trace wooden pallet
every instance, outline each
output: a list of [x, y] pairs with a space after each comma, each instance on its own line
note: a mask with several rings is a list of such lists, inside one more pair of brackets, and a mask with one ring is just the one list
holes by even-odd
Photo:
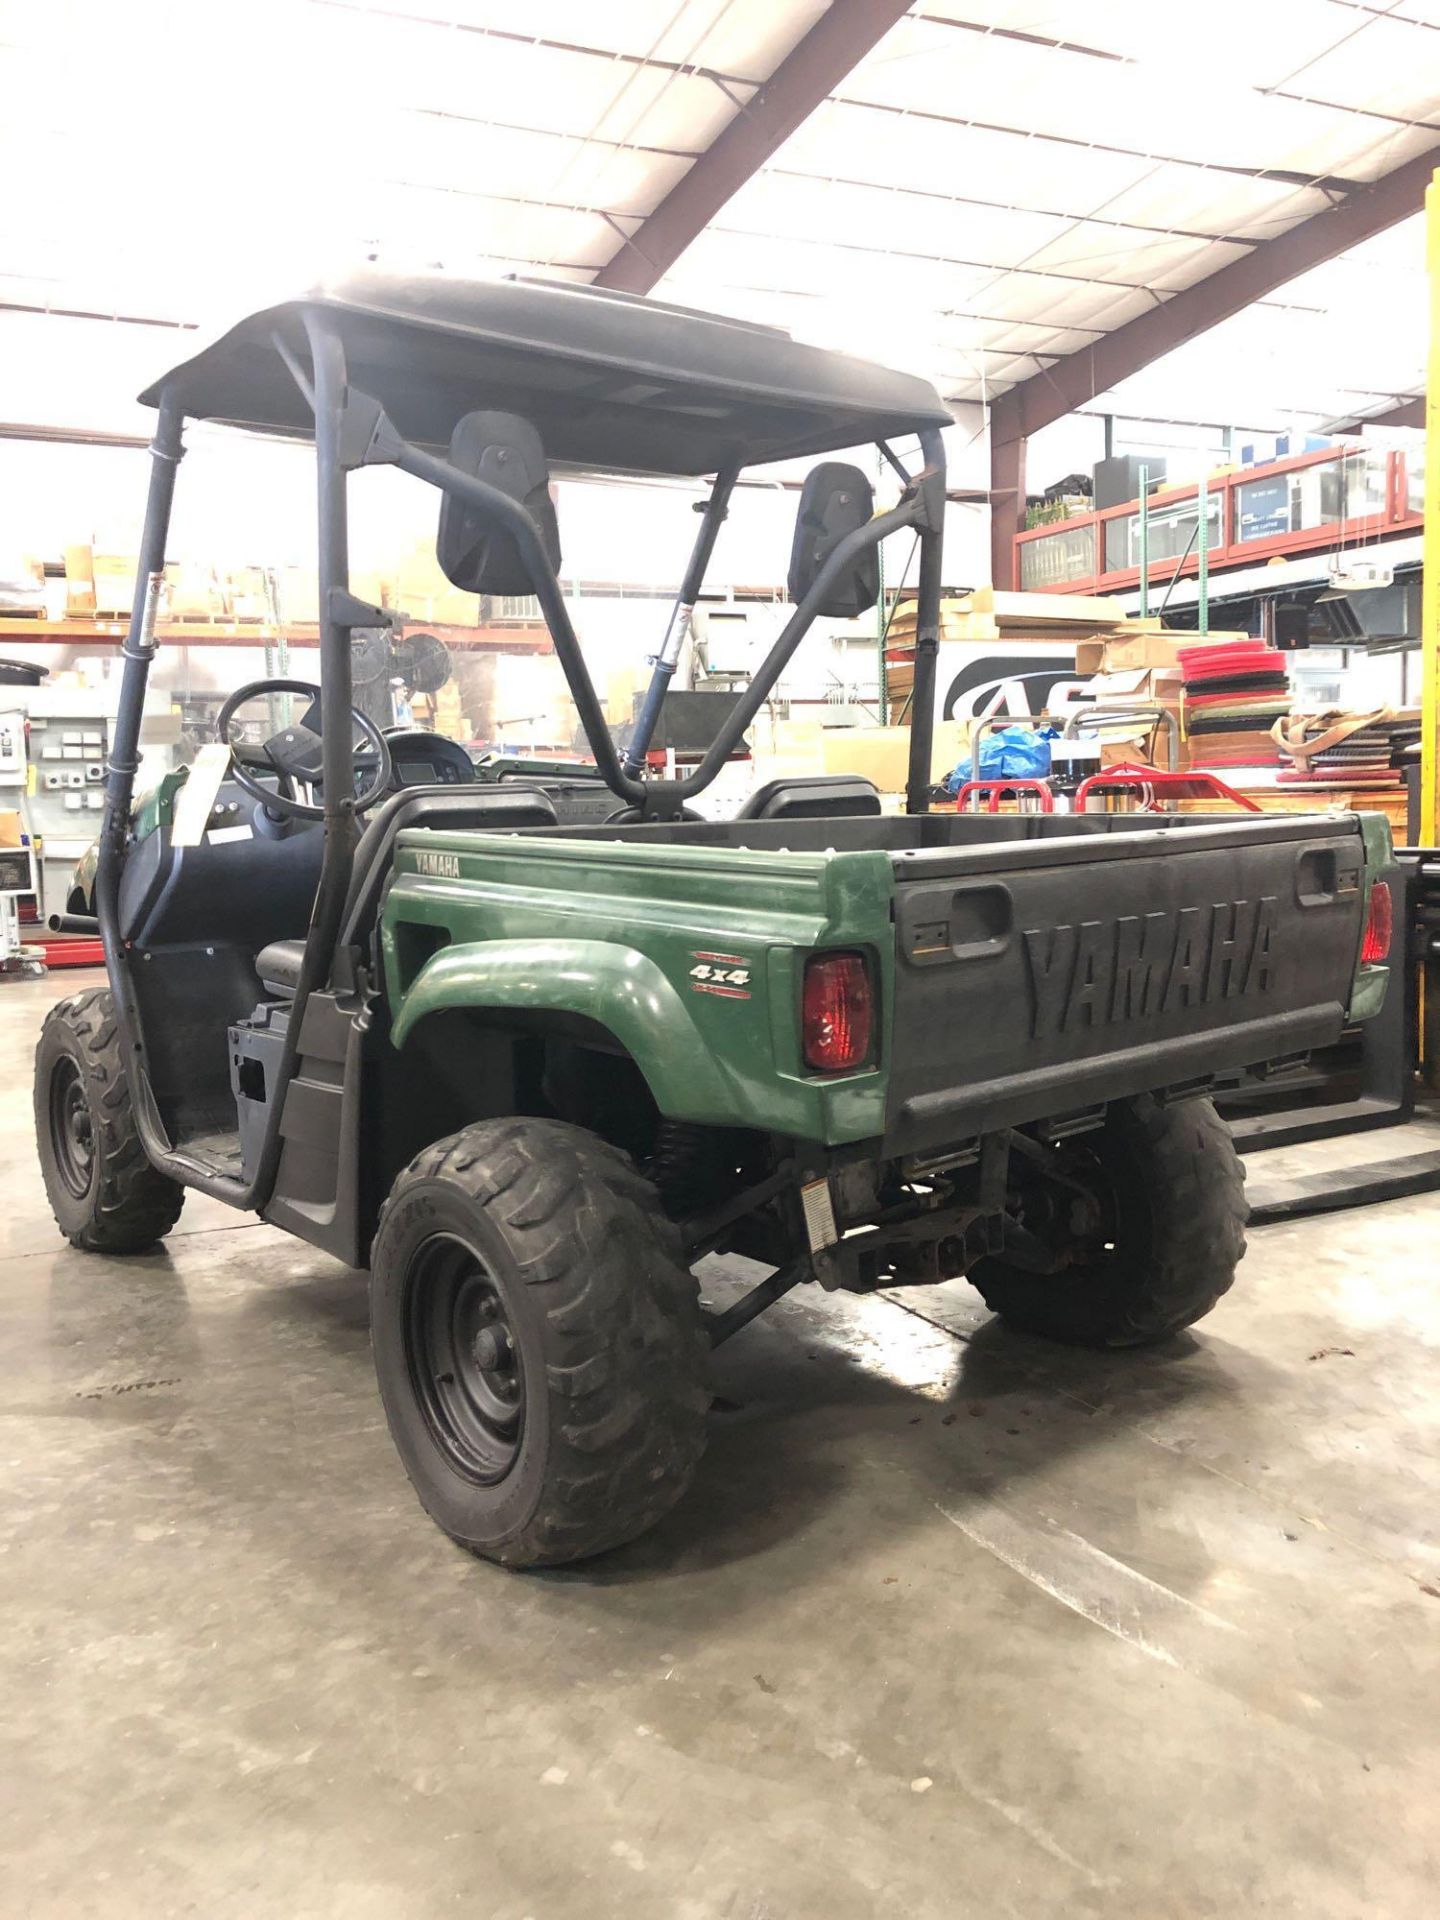
[[[1022, 630], [1064, 637], [1114, 631], [1130, 634], [1164, 631], [1159, 617], [1130, 618], [1116, 601], [1104, 597], [1000, 592], [984, 587], [964, 596], [948, 596], [942, 600], [940, 614], [942, 631], [955, 638], [993, 638], [1006, 629], [1017, 636]], [[901, 600], [891, 618], [890, 633], [915, 633], [917, 603], [911, 595]]]

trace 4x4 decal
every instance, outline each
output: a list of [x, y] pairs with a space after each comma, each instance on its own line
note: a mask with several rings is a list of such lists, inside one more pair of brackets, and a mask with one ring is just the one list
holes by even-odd
[[692, 949], [691, 956], [693, 963], [688, 974], [692, 990], [730, 999], [750, 999], [749, 989], [752, 973], [750, 964], [744, 956]]

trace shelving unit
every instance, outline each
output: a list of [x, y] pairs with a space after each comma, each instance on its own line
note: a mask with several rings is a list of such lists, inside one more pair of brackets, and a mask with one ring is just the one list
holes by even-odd
[[[259, 621], [164, 621], [157, 622], [156, 637], [160, 644], [263, 648], [283, 640], [292, 648], [318, 648], [318, 624], [311, 622], [286, 622], [282, 627]], [[116, 647], [124, 637], [127, 624], [124, 620], [52, 620], [22, 616], [0, 616], [0, 645], [30, 644]], [[398, 631], [431, 633], [453, 650], [527, 654], [549, 651], [549, 634], [542, 628], [503, 626], [481, 628], [409, 620]]]

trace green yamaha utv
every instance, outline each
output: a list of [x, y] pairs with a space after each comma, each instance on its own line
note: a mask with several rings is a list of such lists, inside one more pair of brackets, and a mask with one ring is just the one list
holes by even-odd
[[[572, 1561], [634, 1538], [682, 1496], [705, 1446], [709, 1350], [798, 1282], [862, 1292], [969, 1278], [995, 1313], [1033, 1334], [1102, 1346], [1158, 1341], [1206, 1313], [1230, 1285], [1243, 1248], [1242, 1172], [1206, 1092], [1218, 1075], [1295, 1059], [1377, 1009], [1385, 989], [1385, 825], [1342, 817], [983, 816], [928, 810], [948, 414], [925, 382], [797, 343], [781, 332], [586, 288], [364, 277], [245, 318], [143, 396], [158, 409], [140, 564], [90, 906], [109, 981], [54, 1008], [38, 1045], [34, 1106], [46, 1185], [59, 1228], [78, 1247], [113, 1255], [149, 1248], [175, 1224], [189, 1187], [256, 1214], [369, 1274], [374, 1357], [390, 1430], [423, 1505], [453, 1539], [510, 1567]], [[381, 463], [438, 489], [438, 559], [461, 589], [537, 597], [614, 809], [602, 822], [562, 823], [547, 782], [482, 781], [455, 742], [383, 730], [352, 705], [351, 634], [387, 621], [348, 590], [346, 505], [351, 474]], [[209, 789], [199, 762], [137, 805], [132, 785], [185, 418], [315, 439], [321, 595], [319, 683], [256, 682], [226, 702]], [[686, 807], [730, 755], [813, 620], [874, 605], [880, 542], [901, 528], [919, 535], [918, 635], [907, 811], [888, 814], [865, 781], [774, 781], [727, 821], [700, 820]], [[614, 747], [562, 596], [550, 466], [708, 480], [694, 546], [627, 752]], [[693, 774], [648, 778], [647, 748], [737, 475], [750, 464], [819, 456], [798, 498], [788, 623]], [[723, 1313], [703, 1311], [693, 1269], [708, 1253], [733, 1249], [771, 1272]], [[230, 739], [242, 703], [275, 692], [304, 701], [304, 716], [257, 746]], [[880, 512], [865, 472], [834, 454], [875, 444], [898, 484]]]

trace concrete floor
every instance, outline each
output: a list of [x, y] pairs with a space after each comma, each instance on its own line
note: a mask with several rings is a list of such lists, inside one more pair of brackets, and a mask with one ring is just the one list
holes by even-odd
[[651, 1538], [582, 1572], [511, 1576], [453, 1550], [420, 1512], [391, 1450], [371, 1380], [362, 1279], [277, 1233], [194, 1198], [164, 1252], [120, 1263], [72, 1253], [51, 1227], [30, 1145], [30, 1052], [43, 1007], [78, 985], [65, 977], [0, 986], [0, 1120], [14, 1148], [0, 1186], [0, 1606], [0, 1911], [9, 1917], [396, 1920], [461, 1913], [483, 1920], [951, 1920], [955, 1916], [1401, 1920], [1434, 1912], [1440, 1855], [1439, 1196], [1259, 1233], [1235, 1292], [1197, 1332], [1152, 1355], [1086, 1356], [1003, 1333], [963, 1284], [901, 1300], [794, 1297], [724, 1351], [710, 1454], [690, 1500]]

